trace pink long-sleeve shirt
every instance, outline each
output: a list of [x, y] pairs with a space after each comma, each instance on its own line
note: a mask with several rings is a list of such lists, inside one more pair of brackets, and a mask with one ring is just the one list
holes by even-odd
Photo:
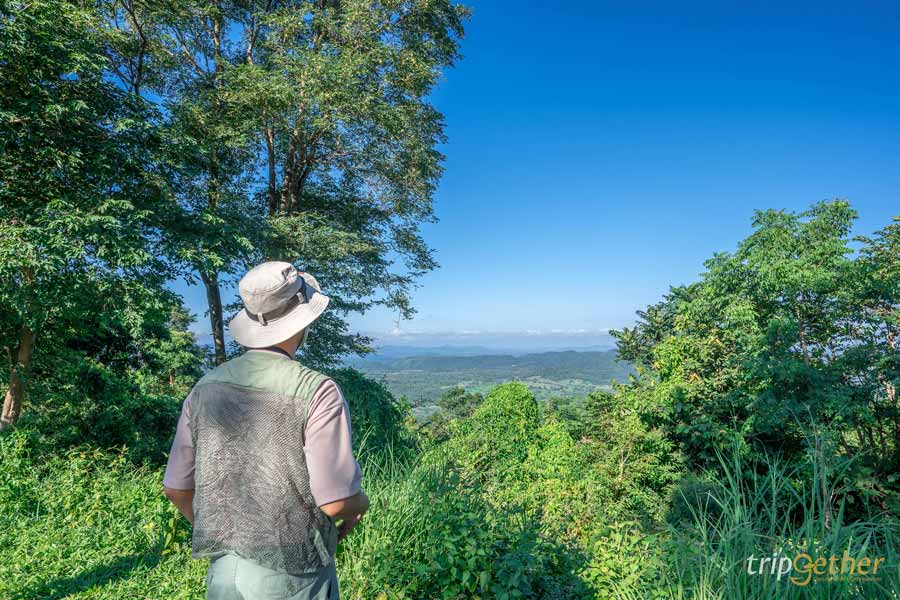
[[[312, 495], [320, 506], [355, 495], [361, 488], [361, 469], [353, 454], [351, 442], [352, 430], [348, 405], [337, 384], [331, 379], [327, 379], [319, 387], [310, 402], [305, 430], [305, 444], [302, 449], [306, 458]], [[194, 449], [191, 436], [190, 421], [191, 395], [184, 402], [169, 457], [163, 483], [167, 488], [185, 490], [194, 489]]]

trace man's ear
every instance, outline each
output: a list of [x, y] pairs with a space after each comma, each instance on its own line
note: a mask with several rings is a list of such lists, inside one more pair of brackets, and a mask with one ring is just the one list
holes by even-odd
[[307, 339], [308, 335], [309, 327], [307, 326], [299, 333], [300, 337], [300, 338], [297, 345], [298, 348], [302, 347], [305, 343]]

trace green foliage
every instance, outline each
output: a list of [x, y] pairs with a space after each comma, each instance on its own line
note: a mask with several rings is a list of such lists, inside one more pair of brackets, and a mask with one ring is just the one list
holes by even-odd
[[507, 383], [494, 388], [470, 417], [458, 424], [449, 443], [455, 460], [460, 464], [465, 477], [500, 487], [512, 478], [507, 469], [508, 465], [521, 463], [527, 456], [529, 445], [539, 425], [539, 412], [536, 399], [522, 383]]
[[[824, 453], [809, 452], [803, 468], [773, 460], [761, 465], [743, 458], [739, 447], [714, 471], [699, 477], [688, 475], [675, 487], [680, 473], [670, 446], [631, 413], [628, 388], [615, 395], [599, 393], [584, 402], [583, 439], [574, 439], [554, 414], [541, 416], [533, 396], [520, 384], [499, 385], [473, 413], [453, 421], [450, 438], [418, 453], [403, 445], [402, 412], [383, 388], [352, 371], [336, 373], [358, 418], [354, 427], [376, 431], [388, 441], [361, 452], [365, 485], [373, 506], [356, 530], [340, 545], [337, 559], [343, 594], [349, 598], [648, 598], [889, 597], [899, 586], [896, 520], [886, 515], [879, 521], [846, 521], [847, 509], [827, 502], [849, 472], [848, 465], [822, 464]], [[160, 494], [161, 466], [135, 466], [131, 452], [105, 451], [84, 444], [77, 448], [49, 447], [27, 420], [0, 440], [5, 465], [0, 474], [0, 512], [10, 526], [0, 536], [0, 594], [5, 597], [148, 598], [203, 598], [205, 562], [189, 559], [189, 529]], [[885, 576], [878, 581], [819, 582], [807, 589], [741, 572], [747, 555], [764, 556], [773, 549], [863, 553], [887, 558]], [[667, 507], [666, 492], [674, 497], [667, 524], [658, 514]]]
[[590, 562], [582, 571], [582, 576], [595, 592], [595, 597], [603, 599], [627, 597], [632, 594], [636, 597], [658, 599], [671, 597], [670, 592], [663, 587], [661, 579], [666, 569], [665, 557], [660, 551], [665, 538], [657, 534], [647, 534], [635, 522], [613, 522], [596, 532], [589, 545]]
[[350, 407], [351, 421], [354, 433], [354, 444], [368, 452], [379, 452], [386, 447], [391, 447], [394, 451], [412, 445], [411, 437], [405, 426], [409, 418], [409, 407], [395, 400], [382, 384], [366, 377], [355, 369], [345, 368], [328, 373], [339, 385]]
[[482, 395], [477, 393], [469, 393], [464, 388], [457, 386], [449, 390], [442, 395], [437, 404], [438, 408], [446, 415], [451, 418], [462, 418], [470, 416], [482, 403], [484, 399]]
[[852, 482], [841, 493], [855, 495], [856, 509], [880, 510], [894, 502], [900, 465], [895, 423], [898, 414], [897, 317], [900, 306], [900, 280], [894, 254], [898, 236], [896, 224], [859, 241], [863, 244], [857, 256], [851, 256], [849, 233], [855, 213], [844, 201], [823, 202], [800, 214], [777, 211], [757, 212], [753, 232], [733, 254], [720, 254], [709, 260], [701, 281], [673, 291], [662, 303], [645, 311], [636, 327], [617, 332], [622, 355], [641, 365], [640, 376], [630, 387], [641, 418], [652, 427], [661, 427], [695, 464], [716, 467], [718, 450], [738, 441], [743, 453], [760, 460], [768, 451], [782, 454], [788, 461], [802, 460], [813, 437], [818, 436], [832, 446], [827, 450], [854, 461], [857, 469], [872, 476]]
[[158, 158], [152, 152], [159, 147], [155, 115], [142, 102], [125, 94], [105, 78], [106, 59], [100, 51], [104, 43], [103, 30], [97, 16], [81, 5], [55, 1], [5, 2], [0, 6], [0, 63], [6, 66], [0, 73], [0, 180], [0, 292], [4, 313], [1, 320], [6, 326], [22, 324], [36, 331], [58, 318], [70, 323], [85, 314], [121, 321], [128, 327], [140, 326], [145, 311], [153, 310], [159, 298], [164, 298], [159, 261], [153, 257], [155, 214], [166, 204], [157, 175]]
[[647, 431], [640, 420], [604, 393], [598, 393], [587, 400], [578, 415], [582, 421], [575, 427], [585, 435], [576, 440], [554, 411], [542, 418], [533, 396], [521, 383], [496, 386], [470, 417], [461, 420], [451, 427], [451, 436], [444, 446], [467, 486], [479, 489], [484, 500], [498, 513], [519, 514], [532, 523], [539, 540], [550, 540], [564, 548], [569, 562], [564, 573], [556, 577], [556, 581], [571, 587], [576, 573], [585, 573], [578, 585], [592, 587], [597, 594], [606, 589], [601, 581], [597, 553], [606, 552], [607, 528], [623, 518], [637, 520], [646, 528], [658, 525], [665, 510], [666, 499], [679, 474], [679, 465], [670, 445], [659, 432]]
[[[721, 454], [717, 475], [721, 484], [708, 491], [708, 500], [700, 503], [691, 502], [691, 527], [672, 530], [664, 551], [670, 570], [666, 577], [670, 583], [671, 597], [736, 598], [892, 598], [900, 594], [900, 548], [897, 544], [899, 529], [896, 519], [873, 521], [848, 521], [844, 503], [832, 508], [827, 492], [824, 496], [819, 490], [833, 490], [836, 482], [822, 475], [826, 471], [815, 453], [810, 453], [804, 467], [794, 467], [771, 459], [760, 465], [744, 460], [737, 450]], [[878, 576], [812, 574], [803, 572], [804, 563], [797, 563], [797, 570], [780, 579], [770, 573], [748, 575], [747, 558], [785, 556], [792, 559], [802, 552], [817, 557], [843, 556], [846, 551], [852, 557], [884, 558]]]
[[129, 459], [158, 465], [165, 461], [173, 432], [173, 424], [177, 421], [184, 397], [180, 395], [146, 393], [136, 384], [110, 371], [101, 365], [79, 362], [71, 365], [71, 369], [62, 368], [59, 375], [80, 378], [70, 379], [65, 383], [55, 379], [49, 383], [58, 384], [58, 389], [49, 392], [42, 386], [32, 392], [32, 399], [38, 403], [22, 420], [21, 425], [38, 431], [44, 452], [69, 448], [127, 448]]
[[320, 321], [302, 356], [305, 362], [320, 368], [336, 368], [342, 355], [367, 351], [369, 339], [349, 331], [345, 315], [382, 304], [407, 317], [414, 313], [409, 294], [417, 278], [438, 266], [418, 227], [434, 219], [432, 198], [442, 171], [443, 156], [436, 148], [445, 141], [443, 118], [428, 99], [442, 72], [456, 62], [468, 9], [447, 0], [374, 4], [363, 1], [270, 3], [174, 1], [133, 4], [106, 0], [94, 4], [92, 18], [104, 25], [105, 39], [95, 48], [104, 55], [107, 80], [117, 79], [125, 96], [153, 103], [165, 116], [160, 169], [176, 202], [161, 217], [160, 241], [171, 267], [191, 283], [202, 282], [206, 290], [216, 361], [225, 360], [224, 323], [229, 312], [240, 307], [223, 301], [221, 288], [251, 265], [266, 259], [286, 259], [315, 274], [333, 299], [329, 317]]
[[430, 439], [437, 441], [444, 441], [448, 439], [453, 422], [457, 419], [470, 416], [478, 406], [482, 403], [484, 398], [481, 394], [467, 392], [464, 387], [457, 386], [446, 391], [437, 402], [438, 411], [432, 414], [423, 425], [422, 429]]
[[692, 522], [699, 513], [707, 516], [718, 517], [722, 507], [716, 499], [724, 496], [721, 482], [709, 476], [705, 477], [692, 473], [688, 473], [679, 481], [677, 486], [672, 493], [666, 516], [668, 522], [675, 527]]
[[553, 597], [543, 594], [542, 590], [577, 588], [577, 582], [561, 583], [558, 579], [564, 572], [565, 557], [559, 556], [560, 548], [537, 536], [527, 521], [491, 510], [479, 496], [460, 482], [448, 468], [447, 457], [440, 451], [432, 451], [411, 466], [399, 466], [393, 462], [377, 467], [366, 465], [365, 476], [374, 501], [371, 513], [342, 548], [338, 557], [343, 585], [350, 588], [350, 598], [496, 598]]
[[[0, 1], [0, 330], [11, 367], [1, 375], [19, 400], [28, 384], [28, 410], [16, 428], [0, 433], [0, 598], [202, 598], [204, 563], [189, 560], [190, 529], [161, 494], [162, 466], [184, 395], [202, 371], [205, 357], [188, 328], [192, 318], [164, 283], [177, 275], [206, 286], [217, 361], [225, 356], [224, 338], [221, 284], [262, 258], [285, 258], [318, 275], [334, 302], [302, 352], [305, 363], [332, 369], [343, 354], [366, 352], [367, 338], [349, 332], [346, 316], [379, 304], [411, 316], [410, 291], [418, 277], [437, 266], [418, 228], [433, 219], [432, 197], [442, 170], [443, 118], [427, 100], [442, 71], [456, 62], [467, 10], [446, 0], [269, 3]], [[523, 357], [428, 358], [369, 365], [383, 374], [416, 370], [411, 396], [419, 399], [424, 371], [433, 389], [447, 388], [421, 448], [409, 427], [410, 407], [352, 368], [333, 371], [348, 400], [372, 510], [338, 550], [345, 595], [352, 598], [870, 598], [899, 596], [900, 418], [900, 219], [851, 246], [854, 211], [845, 201], [830, 201], [799, 213], [758, 211], [751, 235], [732, 252], [712, 256], [702, 277], [640, 312], [637, 326], [617, 332], [618, 353], [556, 353]], [[884, 556], [881, 578], [843, 578], [802, 586], [745, 571], [744, 560], [774, 552]], [[483, 397], [476, 390], [515, 378], [556, 392], [605, 385], [615, 376], [628, 383], [542, 407], [525, 383], [501, 383]]]
[[203, 597], [205, 562], [189, 560], [189, 528], [161, 494], [161, 471], [137, 467], [123, 454], [89, 449], [71, 451], [50, 456], [34, 447], [27, 431], [20, 428], [0, 437], [4, 468], [0, 472], [0, 515], [6, 524], [0, 533], [0, 596], [13, 600], [37, 598], [128, 598], [152, 600], [160, 598], [199, 599]]
[[137, 462], [162, 463], [168, 450], [182, 403], [201, 370], [203, 356], [187, 329], [189, 320], [183, 310], [176, 310], [173, 318], [152, 323], [146, 322], [135, 338], [118, 329], [107, 331], [100, 329], [50, 353], [39, 353], [32, 368], [30, 391], [27, 410], [19, 424], [38, 435], [45, 452], [60, 451], [75, 447], [108, 448], [128, 448], [127, 457]]
[[605, 498], [605, 513], [608, 519], [617, 519], [624, 515], [645, 525], [651, 525], [660, 521], [666, 509], [666, 500], [675, 484], [683, 474], [682, 456], [661, 429], [648, 427], [637, 408], [638, 401], [629, 386], [621, 386], [615, 395], [604, 392], [597, 392], [588, 397], [585, 403], [586, 425], [584, 434], [590, 463], [602, 479]]

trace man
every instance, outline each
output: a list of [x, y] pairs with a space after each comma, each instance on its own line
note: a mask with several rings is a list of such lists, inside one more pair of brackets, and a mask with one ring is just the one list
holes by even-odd
[[298, 347], [304, 342], [311, 324], [323, 313], [329, 301], [315, 279], [285, 262], [266, 262], [250, 270], [240, 281], [239, 290], [245, 308], [229, 323], [230, 334], [248, 351], [204, 375], [184, 402], [163, 483], [166, 495], [193, 525], [192, 557], [212, 557], [207, 580], [207, 600], [251, 600], [264, 597], [297, 600], [334, 600], [340, 598], [334, 560], [337, 543], [354, 528], [370, 504], [360, 486], [362, 473], [352, 453], [349, 409], [335, 381], [292, 360]]

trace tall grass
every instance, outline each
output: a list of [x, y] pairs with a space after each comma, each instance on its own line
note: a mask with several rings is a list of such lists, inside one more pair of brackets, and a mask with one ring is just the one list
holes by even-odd
[[425, 465], [418, 456], [390, 444], [377, 452], [360, 451], [360, 458], [366, 490], [371, 500], [370, 510], [360, 524], [340, 545], [337, 562], [343, 594], [356, 598], [373, 598], [392, 589], [402, 589], [404, 578], [416, 575], [409, 566], [410, 558], [422, 553], [432, 526], [427, 505], [432, 499], [422, 495], [422, 490], [438, 490], [442, 487], [443, 473], [439, 464]]
[[189, 553], [189, 527], [161, 494], [161, 470], [136, 465], [123, 453], [81, 448], [53, 455], [40, 454], [29, 432], [19, 429], [0, 434], [0, 521], [0, 598], [7, 600], [55, 599], [154, 600], [165, 598], [192, 600], [203, 597], [206, 561], [191, 561]]
[[[571, 549], [544, 537], [536, 520], [514, 510], [504, 511], [484, 501], [485, 490], [469, 487], [455, 475], [454, 458], [442, 444], [420, 453], [405, 445], [389, 443], [359, 452], [372, 509], [355, 531], [340, 545], [337, 560], [343, 597], [351, 599], [524, 598], [645, 598], [678, 600], [900, 598], [900, 529], [896, 516], [850, 521], [831, 481], [842, 474], [829, 475], [814, 454], [804, 466], [791, 468], [775, 460], [756, 466], [734, 454], [722, 459], [717, 481], [702, 495], [683, 498], [688, 519], [647, 534], [637, 525], [596, 524], [600, 536], [584, 551], [589, 567], [581, 568]], [[123, 453], [83, 448], [51, 455], [39, 454], [28, 431], [15, 430], [0, 436], [0, 520], [0, 598], [147, 599], [171, 598], [198, 600], [204, 597], [206, 562], [189, 559], [190, 529], [161, 494], [161, 469], [136, 465]], [[751, 575], [747, 571], [747, 557], [795, 556], [799, 553], [842, 558], [845, 551], [852, 557], [884, 558], [875, 580], [851, 576], [799, 585], [789, 579], [805, 573]]]
[[[337, 561], [343, 596], [355, 599], [389, 598], [438, 599], [476, 598], [575, 597], [569, 592], [579, 587], [574, 573], [561, 566], [565, 559], [536, 533], [536, 524], [517, 512], [506, 513], [490, 509], [481, 496], [481, 490], [466, 487], [457, 476], [446, 446], [437, 445], [420, 454], [399, 450], [390, 444], [373, 453], [360, 452], [366, 489], [372, 500], [370, 511], [357, 528], [340, 546]], [[554, 596], [549, 590], [566, 590]]]
[[[730, 457], [722, 457], [718, 490], [707, 493], [705, 501], [691, 502], [691, 523], [688, 528], [671, 530], [671, 543], [665, 548], [667, 568], [664, 572], [666, 597], [697, 600], [839, 598], [881, 599], [900, 598], [900, 527], [894, 517], [873, 521], [845, 521], [845, 501], [838, 500], [832, 481], [826, 479], [828, 471], [817, 453], [810, 451], [806, 465], [790, 469], [776, 460], [768, 460], [762, 465], [748, 464], [736, 450]], [[872, 565], [867, 568], [869, 576], [839, 571], [845, 554], [852, 558], [883, 559], [876, 575], [871, 575]], [[777, 563], [773, 575], [769, 562], [761, 575], [759, 558], [791, 560], [793, 569], [779, 577]], [[827, 563], [818, 567], [821, 575], [807, 571], [816, 564], [796, 556], [801, 554], [824, 558]], [[838, 557], [833, 566], [837, 573], [830, 574], [830, 556]], [[754, 574], [748, 573], [748, 560], [754, 556], [753, 567]], [[636, 597], [624, 589], [621, 597]]]

